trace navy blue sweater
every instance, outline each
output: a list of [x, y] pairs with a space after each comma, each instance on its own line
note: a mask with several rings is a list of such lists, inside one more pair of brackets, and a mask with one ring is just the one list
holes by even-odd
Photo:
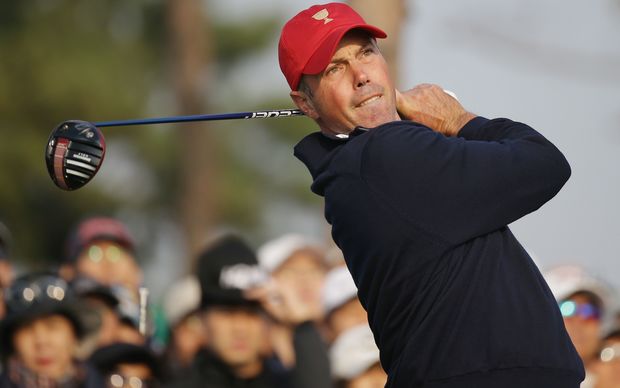
[[332, 226], [332, 237], [341, 249], [358, 288], [359, 297], [368, 314], [370, 324], [381, 353], [381, 361], [388, 374], [388, 387], [563, 388], [577, 387], [584, 376], [583, 366], [566, 332], [555, 300], [536, 266], [508, 228], [508, 224], [537, 209], [557, 193], [570, 176], [570, 167], [561, 152], [540, 134], [526, 125], [506, 119], [488, 120], [478, 116], [462, 128], [457, 137], [446, 137], [412, 121], [396, 121], [370, 130], [356, 129], [347, 140], [330, 139], [317, 132], [305, 137], [295, 148], [295, 155], [306, 164], [313, 177], [312, 191], [325, 198], [325, 217]]

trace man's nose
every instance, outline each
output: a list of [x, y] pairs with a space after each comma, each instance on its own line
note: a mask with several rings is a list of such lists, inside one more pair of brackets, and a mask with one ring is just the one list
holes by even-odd
[[357, 89], [365, 85], [370, 82], [369, 76], [365, 65], [358, 62], [351, 64], [352, 73], [354, 78], [354, 83]]

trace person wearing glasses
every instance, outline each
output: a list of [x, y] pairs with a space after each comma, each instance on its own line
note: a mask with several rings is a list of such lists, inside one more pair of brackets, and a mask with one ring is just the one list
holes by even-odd
[[545, 272], [545, 277], [557, 301], [568, 333], [584, 365], [586, 372], [586, 378], [580, 387], [585, 388], [596, 387], [595, 383], [596, 377], [595, 365], [599, 362], [602, 336], [612, 324], [615, 300], [614, 290], [604, 281], [595, 277], [580, 266], [574, 265], [561, 265], [552, 268]]
[[123, 223], [116, 219], [108, 217], [91, 217], [83, 220], [74, 227], [67, 239], [65, 257], [58, 273], [69, 282], [77, 276], [87, 276], [98, 281], [103, 284], [110, 285], [118, 284], [130, 290], [138, 301], [138, 290], [143, 280], [143, 274], [136, 257], [135, 242], [127, 227]]
[[3, 360], [3, 373], [0, 377], [0, 387], [86, 387], [102, 387], [103, 382], [99, 374], [87, 365], [76, 360], [76, 354], [81, 339], [94, 330], [99, 323], [99, 318], [94, 311], [87, 308], [77, 301], [64, 280], [50, 273], [32, 273], [17, 278], [5, 292], [7, 315], [0, 323], [0, 347]]

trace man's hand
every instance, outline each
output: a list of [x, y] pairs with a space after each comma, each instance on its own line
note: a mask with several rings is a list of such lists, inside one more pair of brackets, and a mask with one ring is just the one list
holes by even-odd
[[477, 116], [465, 110], [456, 98], [447, 93], [440, 86], [429, 84], [422, 84], [402, 93], [396, 90], [396, 99], [398, 112], [402, 118], [414, 121], [424, 125], [446, 136], [456, 136], [461, 128], [469, 121]]
[[284, 285], [279, 283], [272, 279], [269, 283], [265, 284], [264, 286], [245, 291], [244, 296], [249, 299], [259, 301], [265, 310], [279, 323], [293, 327], [309, 320], [317, 319], [316, 314], [307, 304], [300, 300], [294, 289], [289, 289]]

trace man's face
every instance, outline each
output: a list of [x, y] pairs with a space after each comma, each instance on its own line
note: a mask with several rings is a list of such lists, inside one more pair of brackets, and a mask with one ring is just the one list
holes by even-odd
[[[599, 317], [585, 317], [579, 314], [575, 314], [574, 316], [564, 317], [565, 326], [570, 337], [576, 349], [584, 363], [588, 363], [595, 358], [599, 347], [599, 341], [601, 333], [601, 323]], [[576, 306], [591, 305], [595, 305], [598, 303], [586, 294], [579, 293], [570, 297], [568, 301], [574, 302]]]
[[311, 91], [310, 96], [303, 92], [295, 91], [291, 92], [291, 96], [297, 105], [310, 117], [316, 120], [323, 132], [334, 134], [351, 132], [356, 126], [370, 128], [399, 119], [396, 107], [396, 100], [394, 86], [388, 72], [388, 66], [372, 38], [365, 32], [353, 29], [342, 38], [331, 61], [323, 72], [317, 75], [305, 76], [304, 80]]
[[71, 371], [73, 355], [77, 346], [77, 342], [72, 324], [64, 315], [52, 315], [37, 319], [20, 327], [14, 332], [13, 341], [16, 356], [30, 370], [38, 374], [53, 378], [61, 378]]
[[311, 319], [319, 319], [322, 315], [322, 308], [321, 291], [323, 286], [325, 275], [325, 268], [321, 262], [322, 258], [318, 256], [315, 252], [308, 250], [301, 250], [296, 252], [288, 259], [273, 273], [273, 277], [280, 287], [281, 293], [288, 293], [292, 300], [304, 306]]
[[254, 364], [261, 363], [261, 353], [267, 333], [265, 320], [260, 312], [254, 308], [246, 307], [213, 306], [207, 309], [204, 315], [204, 323], [207, 340], [209, 347], [220, 359], [233, 368], [243, 368]]
[[84, 249], [80, 254], [76, 262], [77, 271], [81, 274], [86, 275], [104, 284], [120, 284], [133, 291], [138, 289], [142, 281], [142, 274], [141, 270], [132, 254], [120, 245], [114, 242], [101, 240], [93, 243]]

